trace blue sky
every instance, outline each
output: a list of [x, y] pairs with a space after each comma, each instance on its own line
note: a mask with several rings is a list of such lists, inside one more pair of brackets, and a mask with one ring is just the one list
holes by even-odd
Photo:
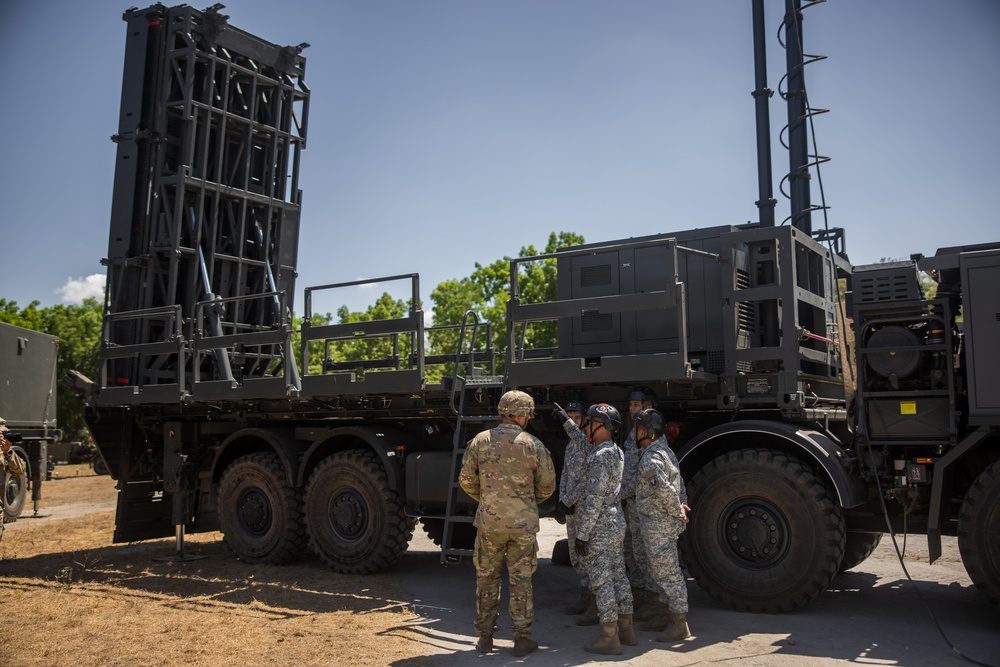
[[[312, 90], [308, 144], [302, 163], [303, 208], [296, 304], [305, 287], [417, 271], [427, 309], [432, 288], [530, 244], [543, 247], [550, 231], [577, 231], [590, 242], [757, 220], [750, 0], [492, 0], [230, 0], [225, 10], [232, 24], [278, 44], [308, 43], [306, 80]], [[821, 171], [831, 225], [846, 228], [848, 253], [856, 265], [933, 251], [942, 246], [1000, 241], [1000, 3], [995, 0], [830, 0], [805, 12], [804, 50], [828, 57], [806, 70], [810, 103], [831, 110], [815, 120], [819, 152], [832, 158]], [[19, 304], [72, 302], [102, 284], [112, 190], [124, 40], [123, 1], [3, 0], [0, 4], [0, 125], [6, 129], [0, 171], [2, 250], [0, 296]], [[769, 85], [776, 89], [785, 57], [775, 38], [784, 2], [767, 0]], [[787, 169], [787, 155], [776, 143], [786, 110], [776, 95], [771, 104], [775, 185]], [[337, 303], [318, 303], [317, 310], [362, 309], [387, 287], [339, 293]], [[778, 194], [778, 219], [788, 216], [788, 203]], [[389, 291], [405, 298], [405, 284]]]

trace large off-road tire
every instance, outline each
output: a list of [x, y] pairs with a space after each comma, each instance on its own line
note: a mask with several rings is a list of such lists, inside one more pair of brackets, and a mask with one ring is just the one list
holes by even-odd
[[961, 506], [957, 530], [959, 548], [963, 563], [970, 578], [977, 588], [984, 592], [992, 604], [1000, 605], [1000, 461], [996, 461], [980, 473], [966, 494]]
[[847, 532], [845, 541], [844, 554], [838, 571], [843, 572], [852, 569], [867, 559], [874, 551], [879, 544], [883, 534], [879, 532]]
[[696, 473], [688, 486], [689, 503], [692, 508], [691, 522], [680, 541], [684, 562], [700, 586], [723, 603], [742, 611], [773, 613], [789, 611], [806, 604], [826, 588], [837, 571], [843, 554], [845, 529], [841, 511], [821, 478], [796, 458], [777, 451], [762, 449], [744, 449], [719, 456]]
[[238, 458], [224, 472], [220, 482], [218, 511], [221, 531], [229, 548], [244, 562], [275, 564], [285, 563], [301, 553], [306, 543], [300, 495], [287, 479], [278, 457], [270, 452], [258, 452]]
[[0, 476], [3, 480], [4, 506], [3, 523], [13, 523], [21, 516], [26, 502], [29, 473], [17, 476], [0, 469]]
[[104, 460], [102, 456], [97, 454], [92, 461], [93, 469], [96, 475], [106, 475], [110, 474], [110, 470], [107, 464]]
[[406, 550], [415, 526], [415, 520], [405, 515], [400, 494], [390, 487], [387, 476], [376, 453], [369, 450], [352, 450], [337, 453], [320, 463], [310, 477], [306, 487], [305, 498], [306, 523], [311, 545], [321, 558], [337, 572], [349, 574], [367, 574], [385, 570], [394, 564]]
[[[473, 549], [478, 529], [471, 523], [454, 523], [453, 528], [451, 548], [462, 549]], [[444, 528], [444, 519], [425, 517], [420, 519], [424, 530], [433, 543], [439, 547], [443, 546]]]

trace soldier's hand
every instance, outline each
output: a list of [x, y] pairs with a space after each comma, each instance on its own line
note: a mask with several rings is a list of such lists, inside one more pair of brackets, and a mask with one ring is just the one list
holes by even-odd
[[561, 423], [565, 424], [570, 418], [566, 412], [559, 404], [554, 402], [555, 407], [552, 412], [553, 416], [557, 418]]
[[685, 523], [689, 523], [690, 520], [688, 516], [692, 510], [687, 504], [681, 504], [682, 514], [682, 521]]
[[575, 541], [575, 551], [578, 556], [585, 557], [587, 556], [589, 548], [589, 542], [578, 538]]
[[558, 512], [565, 516], [572, 515], [575, 511], [575, 506], [568, 506], [561, 501], [559, 501], [557, 507]]

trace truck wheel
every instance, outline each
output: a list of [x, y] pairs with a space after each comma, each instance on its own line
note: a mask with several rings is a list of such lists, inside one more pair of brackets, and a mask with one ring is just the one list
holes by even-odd
[[96, 475], [106, 475], [111, 473], [107, 465], [102, 456], [98, 455], [93, 459], [93, 469]]
[[375, 452], [368, 450], [351, 450], [337, 453], [322, 462], [310, 476], [305, 493], [305, 507], [306, 523], [311, 544], [323, 560], [337, 572], [348, 574], [366, 574], [385, 570], [395, 563], [405, 551], [414, 530], [415, 520], [405, 515], [399, 494], [389, 486], [388, 479]]
[[228, 546], [243, 562], [251, 563], [281, 564], [301, 553], [306, 540], [302, 522], [301, 502], [294, 487], [288, 483], [278, 456], [269, 452], [258, 452], [238, 458], [223, 473], [219, 488], [219, 504], [218, 509], [221, 531]]
[[980, 474], [967, 493], [961, 506], [957, 530], [959, 548], [963, 563], [970, 578], [977, 588], [984, 592], [992, 604], [1000, 605], [1000, 461], [996, 461]]
[[[458, 549], [473, 549], [477, 533], [476, 527], [471, 523], [455, 523], [453, 526], [452, 543], [450, 547]], [[443, 546], [444, 526], [444, 519], [430, 518], [425, 517], [420, 520], [426, 533], [433, 543], [439, 547]]]
[[[14, 523], [21, 515], [25, 505], [27, 494], [27, 481], [30, 477], [32, 471], [26, 470], [24, 475], [18, 476], [9, 473], [4, 470], [0, 470], [3, 480], [4, 506], [3, 523]], [[23, 461], [28, 461], [26, 455], [22, 450], [13, 450], [20, 456]]]
[[838, 571], [843, 572], [852, 569], [867, 559], [874, 551], [880, 542], [882, 536], [882, 532], [846, 532], [844, 555]]
[[684, 562], [700, 586], [719, 600], [740, 611], [772, 613], [789, 611], [807, 603], [827, 587], [840, 565], [844, 546], [844, 523], [840, 509], [819, 477], [797, 459], [781, 452], [763, 449], [746, 449], [727, 453], [713, 460], [695, 474], [688, 486], [689, 502], [692, 508], [691, 522], [680, 541]]

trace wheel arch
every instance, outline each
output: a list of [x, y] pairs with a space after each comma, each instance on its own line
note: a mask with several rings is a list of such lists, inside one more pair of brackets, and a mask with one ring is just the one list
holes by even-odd
[[353, 449], [370, 449], [376, 453], [386, 473], [390, 488], [404, 496], [403, 469], [403, 461], [397, 450], [410, 442], [413, 438], [404, 431], [394, 428], [387, 428], [375, 425], [356, 425], [333, 428], [314, 441], [305, 452], [298, 466], [298, 478], [302, 484], [323, 460], [337, 453]]
[[730, 451], [757, 446], [776, 450], [796, 457], [820, 471], [833, 487], [842, 508], [851, 508], [864, 503], [867, 499], [866, 487], [860, 479], [849, 474], [845, 467], [846, 452], [840, 444], [821, 431], [790, 423], [764, 420], [744, 420], [716, 426], [700, 433], [682, 448], [678, 456], [683, 477], [688, 480], [701, 468], [716, 457]]
[[229, 435], [222, 443], [213, 463], [212, 472], [213, 482], [218, 483], [227, 467], [237, 459], [245, 455], [257, 452], [273, 452], [278, 456], [288, 483], [294, 486], [300, 486], [300, 482], [294, 477], [297, 466], [297, 453], [298, 447], [291, 431], [268, 429], [254, 427], [239, 430]]

